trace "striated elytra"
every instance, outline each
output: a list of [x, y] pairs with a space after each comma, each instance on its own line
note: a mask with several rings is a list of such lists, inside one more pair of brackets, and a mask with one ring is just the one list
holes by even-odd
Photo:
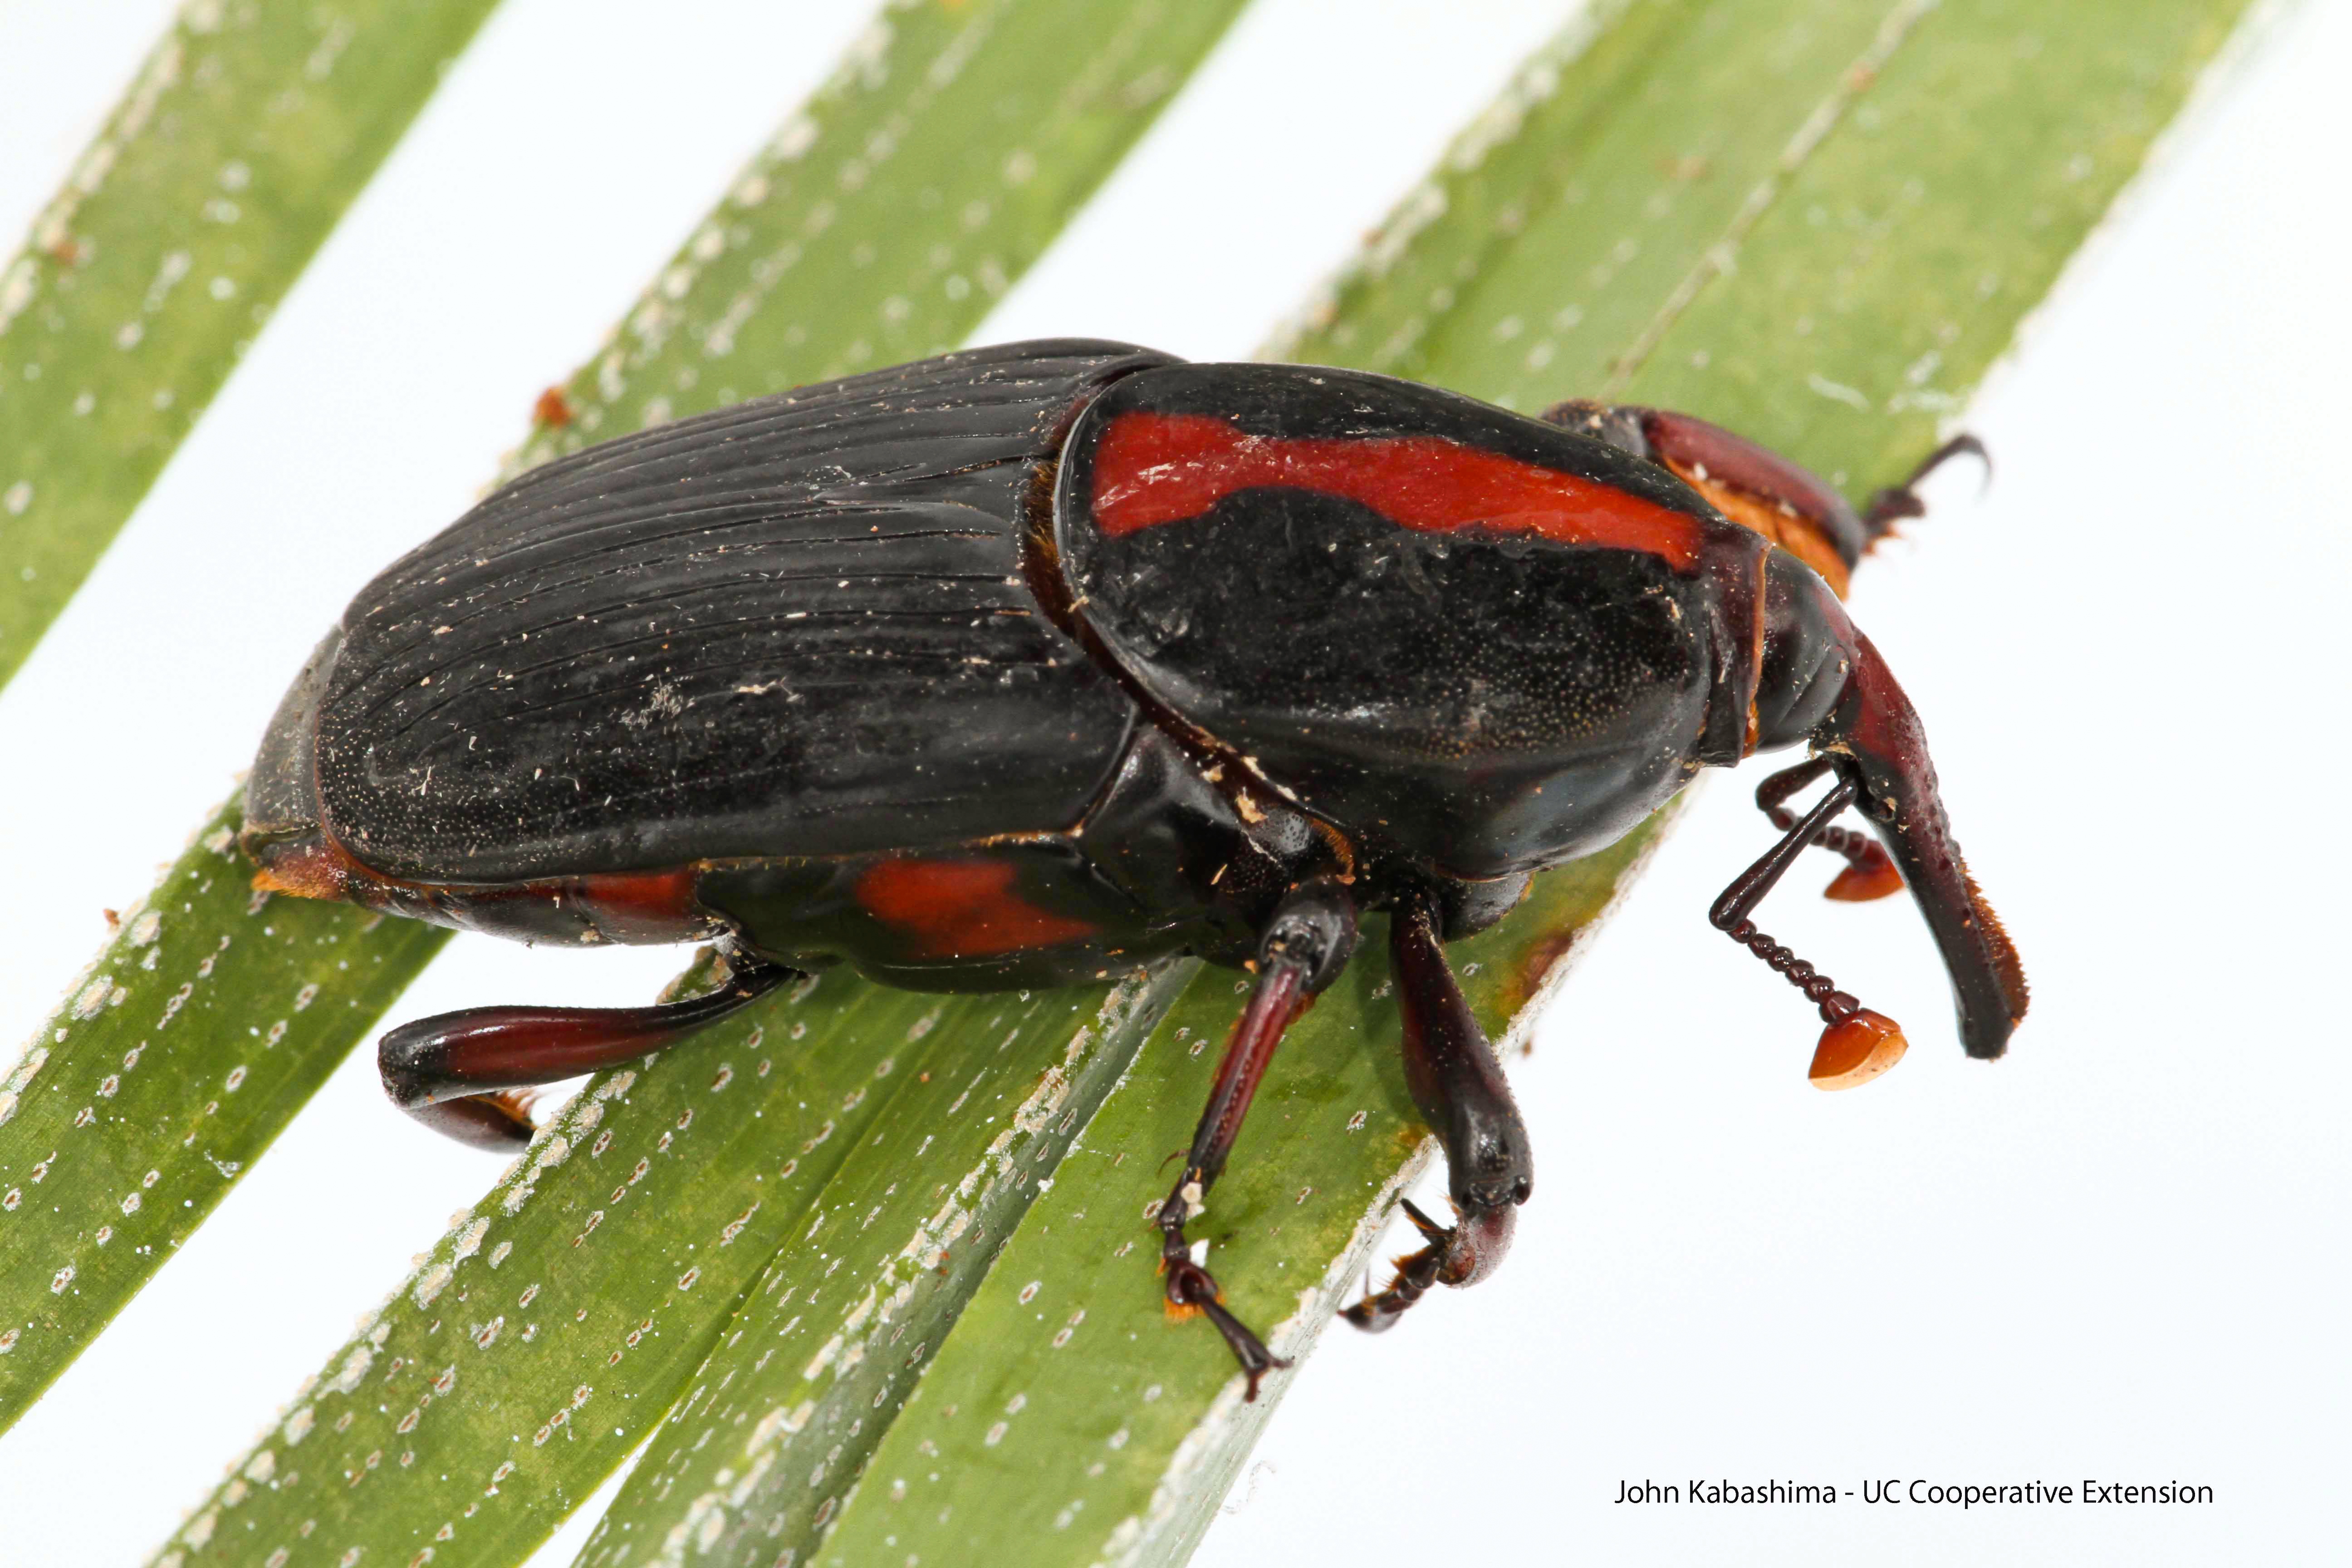
[[[1860, 510], [1787, 460], [1687, 415], [1573, 402], [1533, 419], [1411, 382], [1318, 367], [1188, 363], [1125, 344], [1070, 340], [961, 353], [759, 400], [588, 448], [509, 484], [371, 582], [321, 643], [274, 719], [253, 771], [244, 844], [266, 887], [533, 941], [718, 942], [733, 973], [710, 996], [642, 1009], [482, 1008], [388, 1034], [380, 1058], [394, 1100], [439, 1131], [495, 1148], [529, 1137], [522, 1090], [656, 1049], [802, 971], [842, 961], [890, 985], [959, 991], [1068, 984], [1181, 952], [1255, 973], [1187, 1161], [1159, 1215], [1168, 1302], [1211, 1317], [1255, 1386], [1276, 1362], [1191, 1253], [1183, 1227], [1220, 1173], [1283, 1029], [1347, 962], [1361, 912], [1388, 911], [1411, 1093], [1447, 1151], [1455, 1225], [1413, 1215], [1429, 1243], [1349, 1317], [1384, 1328], [1433, 1285], [1475, 1283], [1500, 1262], [1533, 1178], [1528, 1136], [1491, 1049], [1457, 989], [1442, 945], [1498, 920], [1539, 868], [1608, 846], [1709, 766], [1804, 742], [1812, 754], [1758, 791], [1783, 837], [1717, 902], [1709, 918], [1802, 989], [1826, 1025], [1813, 1075], [1826, 1088], [1866, 1081], [1901, 1055], [1901, 1032], [1755, 927], [1753, 909], [1808, 846], [1844, 854], [1842, 898], [1911, 889], [1945, 959], [1968, 1051], [1997, 1057], [2028, 1005], [2019, 960], [1960, 860], [1915, 711], [1832, 589], [1894, 519], [1920, 510], [1907, 484]], [[1831, 791], [1801, 816], [1785, 801], [1825, 775]], [[1832, 825], [1851, 805], [1877, 838]]]

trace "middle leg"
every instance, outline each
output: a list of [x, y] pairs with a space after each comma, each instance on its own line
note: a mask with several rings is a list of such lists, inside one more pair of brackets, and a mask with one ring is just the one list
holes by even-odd
[[1223, 1169], [1253, 1097], [1289, 1023], [1343, 970], [1356, 942], [1356, 910], [1352, 895], [1339, 883], [1318, 879], [1295, 889], [1281, 900], [1260, 942], [1255, 989], [1229, 1040], [1181, 1173], [1159, 1212], [1166, 1298], [1171, 1311], [1206, 1315], [1228, 1344], [1248, 1381], [1246, 1398], [1253, 1401], [1265, 1373], [1288, 1363], [1273, 1355], [1260, 1338], [1223, 1305], [1221, 1287], [1193, 1253], [1184, 1233], [1185, 1223], [1203, 1211], [1205, 1195]]

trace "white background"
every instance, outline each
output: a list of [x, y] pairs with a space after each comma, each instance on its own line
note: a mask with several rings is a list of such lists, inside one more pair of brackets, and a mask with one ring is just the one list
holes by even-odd
[[[1813, 1028], [1787, 988], [1704, 926], [1707, 900], [1767, 840], [1740, 779], [1706, 791], [1554, 1010], [1517, 1082], [1540, 1164], [1510, 1268], [1373, 1342], [1339, 1331], [1298, 1379], [1198, 1562], [1220, 1568], [1331, 1560], [1866, 1563], [2309, 1562], [2347, 1552], [2346, 1150], [2352, 1066], [2343, 1018], [2346, 523], [2352, 4], [2313, 0], [2273, 27], [2195, 112], [1967, 417], [2000, 463], [1981, 500], [1966, 473], [1934, 487], [1935, 516], [1871, 562], [1853, 606], [1927, 718], [1953, 817], [2035, 981], [2035, 1008], [2003, 1064], [1965, 1062], [1925, 931], [1905, 907], [1822, 905], [1797, 877], [1765, 924], [1911, 1030], [1911, 1058], [1861, 1094], [1821, 1096], [1802, 1078]], [[126, 902], [246, 764], [275, 699], [335, 609], [378, 566], [467, 505], [542, 387], [578, 363], [747, 156], [864, 23], [862, 0], [508, 0], [299, 285], [110, 556], [0, 701], [0, 1039], [25, 1038]], [[1260, 0], [1118, 175], [980, 334], [1101, 333], [1208, 359], [1246, 354], [1571, 7], [1567, 0]], [[383, 1106], [361, 1052], [159, 1280], [0, 1447], [0, 1564], [131, 1563], [153, 1545], [496, 1167], [424, 1136]], [[162, 0], [0, 0], [0, 236], [19, 234], [104, 115], [168, 15]], [[2187, 1480], [2217, 1489], [2205, 1509], [1624, 1508], [1621, 1479]], [[674, 953], [541, 953], [466, 937], [412, 991], [392, 1020], [489, 1001], [640, 1002], [676, 965]], [[245, 602], [235, 632], [182, 622], [173, 605]]]

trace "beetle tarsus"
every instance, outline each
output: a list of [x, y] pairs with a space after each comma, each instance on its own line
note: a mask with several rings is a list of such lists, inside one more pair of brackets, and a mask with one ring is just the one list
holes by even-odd
[[1268, 1372], [1291, 1366], [1289, 1359], [1274, 1356], [1260, 1338], [1222, 1304], [1222, 1289], [1206, 1268], [1193, 1260], [1182, 1235], [1182, 1218], [1169, 1222], [1166, 1217], [1170, 1213], [1182, 1214], [1184, 1206], [1179, 1199], [1163, 1210], [1165, 1294], [1172, 1310], [1185, 1316], [1196, 1311], [1207, 1317], [1226, 1342], [1247, 1381], [1245, 1401], [1255, 1402], [1262, 1380]]
[[1988, 451], [1976, 437], [1965, 433], [1953, 437], [1930, 453], [1899, 486], [1885, 488], [1872, 495], [1861, 516], [1868, 542], [1874, 543], [1892, 531], [1897, 521], [1925, 516], [1926, 505], [1916, 492], [1916, 487], [1939, 467], [1955, 457], [1965, 454], [1975, 458], [1984, 464], [1986, 481], [1990, 482], [1992, 466]]
[[488, 1007], [460, 1011], [419, 1020], [385, 1034], [379, 1045], [379, 1068], [387, 1095], [403, 1110], [435, 1131], [474, 1146], [506, 1152], [532, 1135], [527, 1099], [513, 1092], [599, 1070], [662, 1048], [735, 1011], [798, 975], [796, 971], [761, 960], [737, 958], [722, 988], [686, 1001], [627, 1009]]
[[1400, 1205], [1426, 1244], [1417, 1251], [1393, 1258], [1396, 1277], [1383, 1291], [1371, 1293], [1342, 1310], [1342, 1316], [1355, 1327], [1367, 1332], [1383, 1332], [1435, 1285], [1466, 1285], [1491, 1273], [1507, 1247], [1516, 1219], [1515, 1205], [1464, 1216], [1455, 1226], [1441, 1226], [1408, 1199]]
[[1453, 1229], [1437, 1224], [1407, 1198], [1400, 1202], [1407, 1218], [1428, 1243], [1417, 1251], [1391, 1259], [1396, 1275], [1388, 1287], [1378, 1292], [1368, 1291], [1362, 1299], [1342, 1310], [1341, 1315], [1355, 1327], [1368, 1332], [1384, 1332], [1436, 1283], [1447, 1244], [1453, 1239]]

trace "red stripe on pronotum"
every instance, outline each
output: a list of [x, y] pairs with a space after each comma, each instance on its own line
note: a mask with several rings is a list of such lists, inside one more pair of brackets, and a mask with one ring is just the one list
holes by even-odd
[[1294, 489], [1339, 496], [1371, 508], [1402, 528], [1443, 533], [1474, 526], [1500, 531], [1530, 532], [1562, 542], [1637, 550], [1657, 554], [1684, 573], [1695, 569], [1705, 543], [1705, 525], [1698, 520], [1599, 482], [1437, 437], [1289, 438], [1252, 436], [1213, 416], [1127, 411], [1112, 418], [1095, 452], [1091, 504], [1097, 524], [1110, 537], [1201, 515], [1232, 494], [1253, 489]]

